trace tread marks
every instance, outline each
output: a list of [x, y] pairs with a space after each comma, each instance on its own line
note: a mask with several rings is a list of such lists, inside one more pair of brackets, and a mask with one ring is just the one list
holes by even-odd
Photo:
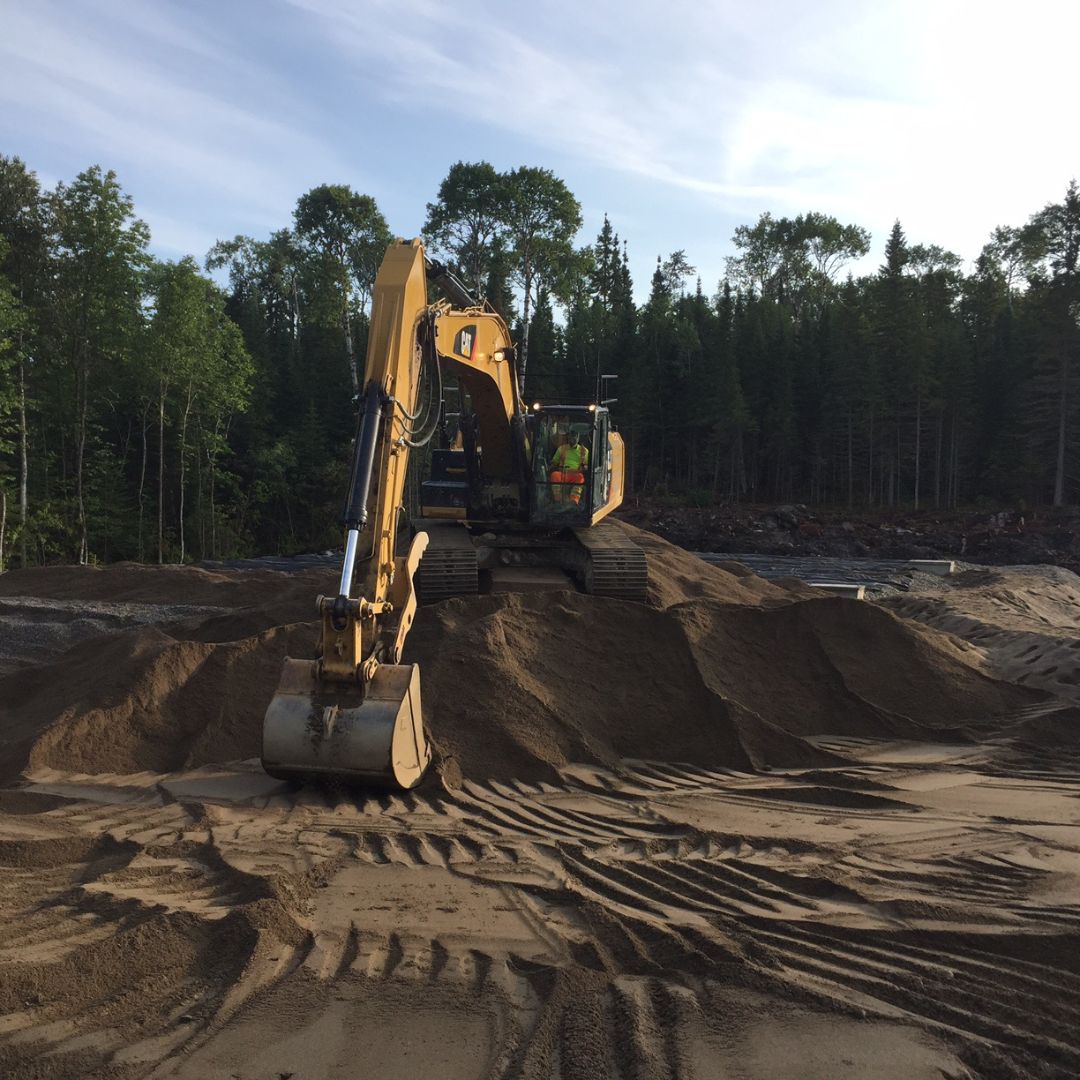
[[[1003, 968], [996, 983], [990, 982], [971, 987], [946, 976], [946, 969], [929, 964], [905, 969], [896, 956], [886, 953], [887, 959], [879, 959], [860, 943], [831, 937], [825, 941], [808, 932], [760, 926], [755, 930], [758, 940], [771, 949], [785, 970], [804, 973], [822, 982], [854, 991], [899, 1008], [929, 1024], [971, 1037], [981, 1038], [1043, 1058], [1049, 1055], [1074, 1069], [1080, 1069], [1080, 1044], [1066, 1040], [1073, 1027], [1067, 1020], [1058, 1028], [1059, 1038], [1051, 1038], [1030, 1029], [1032, 1018], [1044, 1016], [1048, 1001], [1040, 1002], [1043, 1011], [1033, 1010], [1030, 1002], [1016, 1003], [1021, 996], [1013, 986], [1002, 994], [1002, 983], [1009, 984], [1009, 972]], [[1065, 1014], [1075, 1016], [1075, 1000]]]

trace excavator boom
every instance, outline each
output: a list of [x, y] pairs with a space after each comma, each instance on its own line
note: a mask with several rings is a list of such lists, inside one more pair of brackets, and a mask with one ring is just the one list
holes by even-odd
[[406, 553], [398, 555], [398, 530], [410, 450], [425, 443], [436, 430], [441, 403], [441, 351], [480, 376], [479, 406], [490, 413], [491, 455], [512, 454], [508, 438], [501, 447], [498, 432], [509, 431], [509, 419], [520, 411], [506, 325], [493, 311], [476, 308], [461, 312], [427, 301], [427, 266], [420, 240], [390, 245], [376, 279], [352, 471], [344, 514], [345, 548], [338, 595], [317, 599], [321, 626], [319, 657], [315, 662], [286, 659], [279, 685], [264, 718], [262, 760], [266, 772], [283, 779], [336, 779], [406, 789], [419, 782], [432, 757], [423, 729], [418, 666], [400, 664], [402, 648], [416, 610], [414, 576], [429, 539], [418, 531]]

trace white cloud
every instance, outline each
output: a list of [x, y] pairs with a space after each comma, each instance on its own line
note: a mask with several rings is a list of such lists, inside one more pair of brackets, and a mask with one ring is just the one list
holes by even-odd
[[922, 239], [940, 241], [973, 256], [994, 223], [1027, 215], [1059, 192], [1080, 164], [1080, 146], [1065, 127], [1073, 76], [1068, 54], [1080, 25], [1080, 5], [1035, 1], [1019, 12], [1014, 5], [893, 1], [859, 9], [850, 4], [738, 3], [600, 4], [579, 12], [543, 3], [527, 11], [496, 3], [441, 5], [418, 0], [358, 5], [347, 0], [291, 0], [298, 7], [323, 21], [327, 41], [375, 90], [419, 115], [436, 110], [477, 129], [496, 128], [581, 161], [695, 193], [738, 215], [823, 209], [883, 232], [897, 215]]
[[[240, 221], [249, 229], [254, 222], [277, 227], [286, 219], [298, 193], [297, 175], [314, 171], [332, 174], [345, 167], [334, 148], [277, 117], [289, 97], [270, 71], [252, 65], [201, 33], [192, 20], [182, 25], [161, 10], [143, 4], [121, 9], [100, 4], [74, 9], [67, 5], [42, 4], [5, 10], [5, 35], [0, 40], [0, 98], [9, 123], [63, 148], [69, 156], [76, 148], [86, 155], [80, 167], [97, 161], [125, 173], [139, 171], [183, 202], [202, 192], [205, 198], [240, 208]], [[257, 84], [264, 111], [238, 105], [237, 88]]]
[[[432, 168], [426, 148], [449, 130], [460, 135], [460, 157], [507, 157], [509, 164], [559, 164], [591, 205], [605, 205], [612, 191], [627, 208], [620, 230], [642, 226], [645, 245], [691, 246], [663, 217], [708, 221], [714, 233], [695, 237], [701, 245], [726, 246], [732, 221], [753, 221], [759, 213], [822, 210], [873, 229], [879, 245], [897, 215], [913, 240], [942, 243], [972, 258], [994, 224], [1024, 220], [1080, 172], [1080, 143], [1072, 136], [1073, 46], [1080, 28], [1080, 6], [1070, 0], [1029, 0], [1022, 9], [993, 0], [977, 5], [947, 0], [887, 0], [877, 3], [716, 0], [594, 0], [576, 5], [539, 0], [525, 8], [498, 0], [239, 0], [218, 12], [188, 3], [36, 0], [33, 5], [0, 0], [0, 136], [12, 151], [58, 175], [77, 154], [80, 166], [96, 161], [140, 178], [136, 198], [161, 208], [161, 245], [192, 251], [210, 233], [284, 226], [298, 194], [314, 183], [343, 179], [383, 200], [401, 195], [368, 182], [370, 175], [415, 159], [414, 174]], [[33, 146], [49, 147], [44, 163], [33, 161]], [[691, 258], [711, 274], [707, 256], [690, 251]]]

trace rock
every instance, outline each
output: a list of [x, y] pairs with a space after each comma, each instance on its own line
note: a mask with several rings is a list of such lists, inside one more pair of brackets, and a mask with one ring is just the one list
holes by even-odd
[[772, 510], [771, 515], [780, 525], [792, 529], [797, 528], [800, 518], [799, 507], [792, 505], [785, 505]]

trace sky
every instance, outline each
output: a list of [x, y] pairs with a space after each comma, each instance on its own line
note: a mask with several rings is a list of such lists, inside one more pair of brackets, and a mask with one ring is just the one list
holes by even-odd
[[1080, 28], [1077, 0], [935, 0], [800, 0], [532, 0], [95, 0], [0, 0], [0, 153], [21, 157], [48, 188], [94, 163], [114, 170], [152, 232], [154, 252], [164, 258], [203, 257], [214, 240], [244, 233], [259, 238], [288, 225], [298, 195], [321, 183], [345, 183], [374, 197], [396, 235], [416, 235], [451, 163], [487, 160], [500, 169], [536, 164], [555, 171], [582, 203], [584, 225], [577, 242], [592, 242], [606, 214], [628, 245], [637, 293], [644, 295], [657, 256], [683, 249], [710, 294], [722, 276], [734, 229], [768, 211], [777, 216], [816, 210], [871, 230], [872, 253], [855, 271], [873, 271], [896, 218], [912, 243], [936, 243], [972, 261], [996, 225], [1022, 223], [1080, 176], [1080, 140], [1076, 134], [1074, 45]]

